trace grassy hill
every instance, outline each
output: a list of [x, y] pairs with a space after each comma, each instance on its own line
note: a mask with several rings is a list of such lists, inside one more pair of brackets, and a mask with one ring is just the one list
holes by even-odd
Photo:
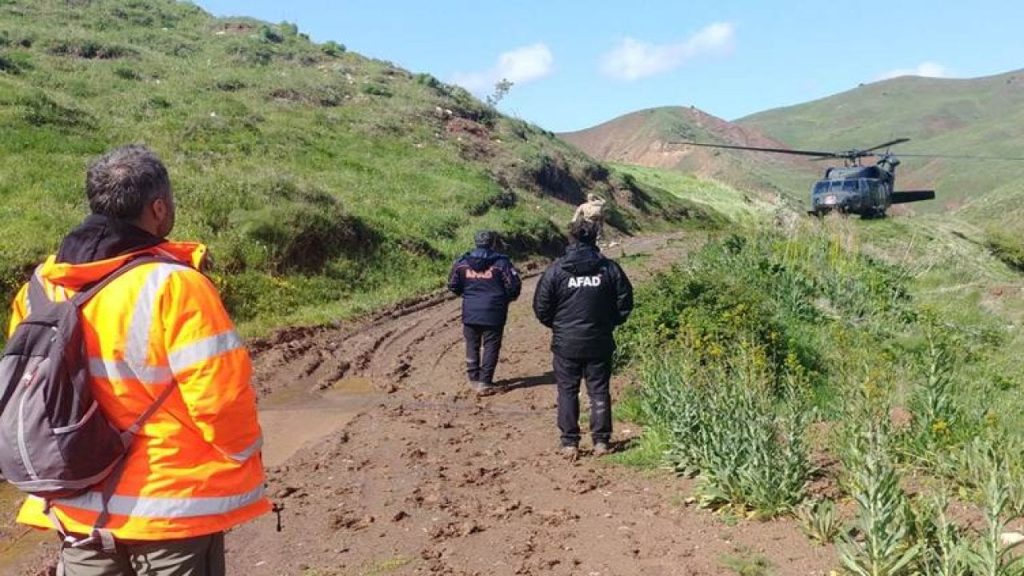
[[[1024, 133], [1019, 129], [1024, 123], [1024, 70], [994, 76], [971, 79], [940, 79], [907, 76], [868, 84], [846, 92], [804, 104], [761, 112], [736, 121], [743, 128], [760, 131], [795, 148], [838, 150], [856, 147], [865, 148], [895, 137], [909, 137], [913, 142], [897, 147], [896, 152], [955, 155], [1024, 157]], [[936, 187], [938, 202], [915, 205], [920, 210], [953, 209], [972, 199], [980, 197], [1009, 182], [1024, 179], [1024, 162], [946, 158], [930, 159], [906, 157], [903, 161], [897, 183], [903, 189]]]
[[595, 158], [602, 160], [685, 172], [707, 179], [712, 179], [730, 187], [759, 192], [764, 200], [771, 202], [788, 201], [799, 207], [805, 203], [809, 188], [818, 171], [818, 167], [798, 158], [780, 155], [684, 146], [672, 143], [689, 140], [713, 143], [770, 147], [785, 146], [757, 130], [739, 126], [690, 107], [663, 107], [630, 113], [591, 128], [575, 132], [559, 134], [561, 138], [577, 146]]
[[613, 225], [625, 233], [699, 213], [674, 197], [618, 175], [538, 127], [503, 116], [458, 87], [347, 51], [337, 42], [315, 44], [290, 23], [271, 24], [244, 18], [217, 19], [194, 5], [166, 0], [0, 1], [0, 299], [6, 302], [28, 272], [86, 212], [83, 189], [87, 161], [115, 146], [140, 141], [155, 149], [168, 165], [180, 206], [176, 238], [199, 239], [211, 245], [219, 284], [236, 318], [257, 329], [289, 322], [320, 322], [369, 309], [438, 287], [452, 258], [470, 246], [473, 230], [486, 227], [503, 232], [507, 251], [519, 257], [556, 252], [563, 243], [561, 226], [589, 190], [610, 198]]

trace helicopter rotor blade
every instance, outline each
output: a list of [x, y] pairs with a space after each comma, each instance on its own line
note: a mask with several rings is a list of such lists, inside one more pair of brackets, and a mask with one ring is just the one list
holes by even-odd
[[744, 146], [721, 144], [714, 144], [689, 141], [683, 141], [679, 142], [667, 142], [670, 144], [678, 144], [705, 147], [745, 150], [796, 155], [822, 157], [819, 159], [842, 157], [842, 155], [827, 151], [794, 150], [792, 149]]
[[898, 157], [934, 158], [951, 159], [984, 160], [1024, 161], [1024, 157], [990, 156], [964, 155], [950, 154], [927, 154], [905, 153], [893, 154]]
[[863, 155], [868, 155], [867, 153], [884, 148], [888, 148], [892, 146], [910, 141], [910, 138], [899, 138], [888, 142], [869, 148], [862, 150], [856, 151]]

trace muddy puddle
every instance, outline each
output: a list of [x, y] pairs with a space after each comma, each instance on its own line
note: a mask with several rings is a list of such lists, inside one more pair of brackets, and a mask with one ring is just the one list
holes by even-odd
[[354, 417], [380, 400], [383, 395], [373, 385], [369, 378], [353, 377], [338, 381], [330, 389], [318, 392], [301, 391], [275, 395], [260, 404], [260, 420], [264, 435], [263, 458], [265, 466], [279, 466], [306, 444], [321, 439], [349, 422]]

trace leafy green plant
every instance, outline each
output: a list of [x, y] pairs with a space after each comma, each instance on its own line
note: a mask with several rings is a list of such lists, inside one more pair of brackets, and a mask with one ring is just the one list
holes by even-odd
[[860, 435], [856, 438], [847, 454], [847, 464], [852, 486], [852, 495], [857, 505], [856, 536], [845, 536], [838, 545], [841, 564], [849, 572], [858, 576], [896, 576], [913, 574], [923, 546], [912, 538], [913, 519], [907, 498], [899, 484], [899, 476], [886, 451], [887, 437], [882, 427], [868, 421]]
[[843, 525], [838, 517], [834, 501], [827, 499], [822, 499], [811, 503], [805, 503], [795, 509], [795, 514], [805, 535], [809, 538], [822, 545], [834, 542], [844, 531]]
[[968, 555], [968, 562], [976, 574], [987, 576], [1018, 576], [1024, 573], [1024, 556], [1014, 552], [1023, 542], [1005, 544], [1001, 538], [1006, 529], [1007, 523], [1020, 515], [1012, 513], [1011, 498], [1010, 477], [1005, 457], [994, 449], [987, 453], [985, 472], [987, 479], [984, 486], [984, 499], [985, 527], [978, 542]]
[[771, 517], [790, 510], [802, 500], [811, 469], [803, 439], [806, 413], [791, 406], [776, 406], [772, 400], [771, 385], [758, 365], [756, 352], [716, 366], [701, 366], [696, 358], [679, 355], [648, 365], [644, 375], [645, 418], [667, 431], [669, 440], [666, 457], [682, 475], [699, 475], [698, 500], [704, 507], [737, 511], [761, 517]]

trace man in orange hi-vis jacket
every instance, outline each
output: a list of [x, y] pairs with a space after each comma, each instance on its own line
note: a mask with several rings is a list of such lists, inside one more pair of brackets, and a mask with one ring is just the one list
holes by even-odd
[[[262, 444], [249, 355], [226, 312], [215, 287], [202, 272], [206, 248], [199, 244], [166, 240], [174, 225], [175, 203], [167, 171], [157, 156], [143, 146], [126, 146], [97, 159], [88, 169], [86, 190], [92, 214], [64, 238], [57, 254], [48, 258], [36, 271], [50, 300], [62, 300], [85, 289], [130, 260], [143, 255], [157, 255], [161, 260], [139, 264], [115, 279], [84, 305], [81, 312], [92, 391], [105, 416], [117, 429], [126, 430], [169, 386], [174, 388], [144, 424], [132, 444], [111, 496], [106, 497], [101, 486], [77, 496], [54, 500], [49, 511], [41, 499], [29, 495], [18, 516], [18, 522], [51, 530], [58, 522], [69, 535], [88, 535], [105, 507], [109, 516], [103, 523], [114, 538], [116, 547], [74, 547], [68, 539], [62, 544], [61, 561], [65, 576], [184, 574], [214, 576], [225, 574], [223, 531], [271, 510], [265, 495], [260, 449]], [[14, 300], [11, 332], [29, 313], [26, 287]]]

